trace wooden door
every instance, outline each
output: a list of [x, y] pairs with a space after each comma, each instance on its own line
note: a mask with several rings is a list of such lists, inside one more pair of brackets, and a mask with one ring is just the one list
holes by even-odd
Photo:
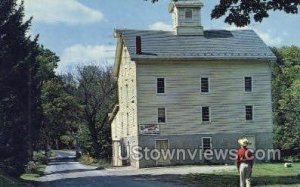
[[168, 151], [172, 151], [170, 150], [169, 149], [169, 141], [167, 140], [156, 140], [156, 149], [159, 150], [160, 154], [160, 156], [158, 160], [156, 161], [156, 165], [160, 166], [165, 165], [170, 165], [170, 159], [171, 159], [168, 154], [165, 153]]

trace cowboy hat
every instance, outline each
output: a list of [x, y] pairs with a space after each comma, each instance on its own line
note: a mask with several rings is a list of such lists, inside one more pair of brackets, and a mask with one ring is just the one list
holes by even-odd
[[251, 145], [251, 144], [247, 138], [242, 138], [238, 140], [238, 142], [240, 145], [241, 146], [246, 146]]

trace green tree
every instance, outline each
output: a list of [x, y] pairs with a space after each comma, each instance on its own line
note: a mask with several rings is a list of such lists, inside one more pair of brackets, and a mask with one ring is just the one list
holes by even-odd
[[107, 115], [111, 110], [116, 101], [116, 83], [112, 75], [112, 68], [103, 68], [95, 66], [85, 66], [81, 68], [78, 68], [79, 76], [78, 80], [79, 84], [78, 92], [80, 101], [83, 106], [84, 110], [83, 118], [89, 130], [89, 134], [92, 142], [92, 150], [91, 154], [97, 158], [105, 157], [108, 151], [107, 149], [111, 143], [110, 140], [110, 133], [108, 137], [107, 134], [110, 128], [107, 124]]
[[42, 86], [43, 82], [51, 79], [56, 77], [55, 72], [56, 67], [57, 69], [57, 64], [60, 60], [58, 56], [55, 53], [41, 45], [40, 47], [39, 45], [39, 54], [38, 52], [37, 60], [39, 64], [39, 68], [38, 75], [42, 81], [41, 80], [41, 84]]
[[272, 49], [278, 57], [280, 66], [273, 66], [273, 107], [275, 119], [274, 118], [275, 126], [275, 146], [283, 150], [288, 150], [292, 152], [291, 150], [296, 149], [300, 149], [300, 86], [300, 48], [294, 46], [290, 47], [285, 47], [278, 49]]
[[[39, 82], [38, 89], [41, 93], [42, 88], [45, 83], [46, 82], [57, 77], [55, 74], [55, 69], [57, 66], [58, 61], [59, 63], [59, 57], [54, 53], [48, 49], [47, 50], [44, 46], [40, 45], [38, 49], [38, 55], [36, 59], [38, 64], [39, 64], [39, 68], [36, 77], [40, 80]], [[35, 126], [33, 133], [33, 138], [34, 148], [37, 150], [41, 149], [46, 148], [46, 143], [49, 138], [45, 136], [45, 121], [47, 121], [46, 117], [44, 114], [42, 106], [42, 99], [39, 100], [38, 109], [38, 125]]]
[[36, 60], [38, 52], [37, 38], [32, 39], [26, 35], [30, 26], [31, 20], [23, 21], [24, 13], [24, 9], [23, 2], [18, 6], [16, 0], [1, 0], [0, 5], [0, 118], [0, 153], [1, 151], [0, 159], [1, 165], [5, 165], [5, 171], [13, 175], [18, 175], [23, 172], [26, 164], [32, 157], [33, 147], [33, 130], [39, 124], [38, 109], [40, 94], [38, 87], [40, 81], [37, 75], [39, 65]]
[[58, 150], [60, 145], [64, 145], [66, 144], [61, 142], [61, 137], [64, 136], [63, 140], [67, 136], [71, 137], [74, 139], [78, 129], [78, 125], [80, 120], [81, 107], [75, 96], [71, 94], [66, 91], [66, 86], [61, 77], [57, 77], [52, 79], [45, 82], [42, 88], [43, 97], [42, 102], [43, 112], [45, 117], [43, 127], [43, 136], [45, 140], [45, 144], [54, 146]]
[[[242, 27], [250, 24], [252, 19], [257, 22], [262, 22], [264, 18], [269, 17], [269, 12], [274, 11], [282, 11], [288, 14], [297, 14], [299, 10], [298, 9], [300, 4], [300, 0], [242, 0], [220, 0], [219, 2], [212, 11], [211, 16], [212, 19], [218, 19], [225, 16], [225, 23], [234, 24], [239, 27]], [[156, 2], [160, 0], [150, 0], [153, 2]], [[173, 1], [179, 1], [175, 0]]]

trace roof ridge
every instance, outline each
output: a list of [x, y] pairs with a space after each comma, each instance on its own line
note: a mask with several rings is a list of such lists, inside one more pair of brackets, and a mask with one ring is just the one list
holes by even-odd
[[[174, 31], [161, 30], [145, 29], [136, 29], [120, 28], [115, 28], [114, 30], [118, 32], [119, 31], [129, 31], [144, 32], [160, 32], [173, 33]], [[255, 31], [254, 29], [233, 29], [235, 30], [229, 29], [206, 29], [208, 30], [203, 30], [207, 32], [210, 31], [227, 31], [232, 32], [230, 31], [236, 32], [236, 31], [240, 32], [247, 31], [252, 31], [256, 32]]]
[[118, 31], [143, 31], [158, 32], [174, 32], [172, 31], [158, 30], [144, 29], [128, 29], [126, 28], [120, 29], [117, 28], [113, 30]]
[[[201, 59], [237, 59], [235, 58], [244, 59], [267, 59], [274, 60], [276, 57], [269, 48], [253, 29], [238, 29], [234, 30], [218, 29], [205, 30], [204, 35], [198, 36], [178, 36], [171, 31], [149, 30], [123, 29], [117, 29], [116, 32], [122, 35], [123, 41], [129, 52], [130, 58], [141, 59], [169, 59], [173, 58], [180, 59], [190, 58], [192, 59], [196, 58]], [[142, 36], [142, 54], [139, 55], [135, 54], [136, 36]]]

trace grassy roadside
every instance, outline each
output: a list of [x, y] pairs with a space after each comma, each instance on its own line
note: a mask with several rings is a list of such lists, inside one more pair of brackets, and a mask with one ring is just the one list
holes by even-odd
[[38, 164], [34, 167], [36, 167], [34, 170], [28, 171], [22, 175], [21, 176], [20, 178], [26, 181], [38, 181], [38, 178], [43, 176], [44, 175], [44, 171], [46, 167], [46, 165], [42, 164]]
[[[32, 161], [31, 165], [28, 165], [25, 173], [20, 177], [22, 180], [34, 182], [38, 181], [38, 178], [43, 176], [44, 175], [44, 171], [47, 165], [48, 161], [48, 159], [44, 152], [40, 151], [38, 152], [34, 152], [33, 159], [33, 163]], [[48, 157], [51, 157], [53, 153], [54, 152], [49, 152], [48, 155], [49, 153]]]
[[108, 161], [103, 159], [99, 160], [96, 159], [88, 155], [85, 154], [81, 156], [78, 160], [81, 164], [92, 166], [98, 167], [95, 169], [99, 170], [103, 170], [102, 169], [113, 167], [111, 165], [111, 162]]
[[[282, 163], [277, 164], [258, 164], [254, 165], [253, 172], [252, 181], [252, 185], [257, 186], [264, 186], [268, 185], [277, 186], [283, 186], [285, 185], [291, 187], [300, 187], [300, 163], [293, 163], [293, 167], [285, 168]], [[190, 174], [185, 176], [184, 179], [185, 180], [192, 183], [198, 183], [204, 186], [222, 187], [233, 186], [238, 186], [239, 182], [239, 176], [237, 172], [221, 172], [223, 173], [207, 174]]]

